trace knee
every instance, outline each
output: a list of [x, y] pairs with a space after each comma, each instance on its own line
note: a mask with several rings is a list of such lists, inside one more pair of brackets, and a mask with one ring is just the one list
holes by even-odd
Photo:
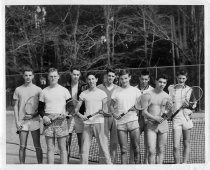
[[179, 145], [174, 145], [173, 150], [175, 151], [173, 152], [178, 152], [179, 150]]
[[21, 145], [20, 147], [20, 151], [24, 151], [26, 148], [26, 146], [25, 145]]
[[158, 147], [158, 151], [159, 153], [163, 153], [165, 148], [165, 145], [162, 145]]
[[133, 148], [134, 153], [139, 153], [139, 149], [140, 149], [139, 145], [134, 145]]
[[148, 148], [148, 151], [149, 155], [155, 155], [155, 148]]
[[121, 154], [124, 155], [122, 154], [127, 154], [127, 148], [126, 147], [122, 147], [121, 150]]
[[47, 146], [47, 151], [50, 152], [54, 152], [54, 147], [52, 146]]
[[185, 146], [189, 146], [190, 144], [190, 140], [188, 139], [186, 139], [183, 141]]

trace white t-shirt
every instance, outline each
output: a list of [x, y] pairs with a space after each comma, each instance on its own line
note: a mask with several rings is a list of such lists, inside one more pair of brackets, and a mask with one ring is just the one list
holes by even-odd
[[[142, 94], [148, 93], [150, 91], [154, 89], [152, 86], [148, 85], [148, 88], [146, 89], [140, 90]], [[138, 86], [139, 85], [135, 86], [135, 87], [139, 89]]]
[[[186, 85], [185, 88], [182, 88], [174, 90], [174, 85], [170, 85], [168, 88], [170, 98], [172, 99], [174, 107], [173, 108], [173, 112], [174, 112], [179, 109], [182, 105], [185, 99], [189, 101], [191, 93], [190, 88], [190, 87]], [[184, 116], [185, 112], [187, 113], [185, 114], [189, 114], [191, 111], [188, 109], [183, 109], [174, 117], [176, 118], [180, 118]]]
[[[33, 84], [32, 84], [28, 86], [23, 85], [16, 88], [14, 93], [13, 95], [13, 99], [18, 101], [18, 115], [20, 120], [22, 120], [26, 113], [24, 108], [25, 106], [25, 104], [29, 98], [33, 96], [37, 96], [39, 98], [40, 93], [42, 90], [41, 88]], [[39, 121], [40, 120], [39, 116], [32, 118], [34, 120], [38, 120]]]
[[[97, 112], [102, 109], [102, 100], [107, 97], [106, 93], [103, 91], [97, 88], [95, 89], [97, 90], [91, 91], [89, 89], [82, 92], [79, 97], [81, 100], [85, 102], [86, 111], [85, 114], [87, 116]], [[104, 123], [104, 119], [103, 115], [99, 114], [90, 118], [89, 120], [85, 121], [84, 120], [84, 124], [89, 124]]]
[[60, 85], [56, 85], [58, 86], [52, 88], [50, 87], [49, 86], [43, 89], [40, 95], [39, 101], [40, 99], [40, 101], [45, 103], [45, 113], [61, 114], [65, 114], [66, 112], [65, 106], [66, 104], [66, 100], [70, 98], [71, 98], [71, 96], [68, 90], [64, 87]]
[[[131, 86], [127, 88], [119, 88], [114, 91], [111, 97], [116, 103], [117, 105], [117, 114], [119, 115], [123, 113], [126, 113], [130, 108], [134, 106], [137, 99], [141, 94], [140, 90], [138, 88]], [[122, 124], [133, 121], [138, 120], [138, 117], [136, 111], [131, 111], [128, 113], [119, 120], [117, 120], [117, 124]]]

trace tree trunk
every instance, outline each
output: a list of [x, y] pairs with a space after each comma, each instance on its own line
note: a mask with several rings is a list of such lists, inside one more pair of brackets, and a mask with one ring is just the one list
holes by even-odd
[[110, 60], [110, 51], [111, 53], [110, 46], [110, 24], [109, 19], [110, 21], [110, 16], [111, 6], [107, 5], [105, 6], [104, 7], [104, 14], [106, 19], [105, 23], [106, 21], [106, 38], [107, 52], [107, 65], [109, 66], [111, 65]]
[[77, 6], [76, 16], [74, 24], [73, 34], [74, 44], [74, 51], [73, 58], [74, 56], [74, 61], [76, 64], [77, 57], [78, 47], [76, 33], [77, 33], [78, 23], [80, 12], [80, 6]]
[[175, 56], [174, 45], [173, 40], [174, 42], [174, 34], [173, 36], [174, 32], [173, 29], [174, 31], [174, 17], [172, 16], [170, 16], [171, 28], [171, 34], [172, 48], [172, 53], [173, 67], [173, 71], [174, 83], [175, 85], [176, 80], [176, 76], [175, 61]]
[[144, 36], [144, 54], [146, 55], [144, 55], [147, 62], [147, 68], [149, 65], [149, 59], [147, 57], [147, 34], [146, 21], [144, 8], [143, 6], [142, 12], [143, 22]]

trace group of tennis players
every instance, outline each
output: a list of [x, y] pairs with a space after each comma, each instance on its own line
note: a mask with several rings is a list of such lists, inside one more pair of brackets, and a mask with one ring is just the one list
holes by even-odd
[[[120, 145], [121, 164], [137, 164], [141, 163], [148, 164], [163, 163], [165, 147], [167, 143], [167, 136], [169, 131], [168, 120], [162, 121], [161, 102], [163, 98], [168, 98], [177, 99], [163, 90], [167, 84], [168, 78], [165, 74], [158, 75], [155, 81], [155, 87], [150, 86], [150, 75], [148, 71], [142, 71], [139, 76], [139, 84], [136, 86], [131, 86], [130, 81], [132, 77], [129, 70], [123, 69], [117, 73], [114, 69], [108, 68], [104, 75], [102, 84], [97, 85], [98, 79], [97, 74], [89, 71], [86, 76], [86, 82], [80, 81], [81, 71], [77, 68], [70, 69], [70, 79], [63, 85], [57, 84], [60, 77], [57, 68], [50, 68], [48, 74], [49, 85], [43, 89], [32, 83], [34, 76], [32, 68], [26, 68], [23, 73], [24, 84], [16, 88], [13, 97], [14, 101], [14, 111], [16, 127], [19, 132], [20, 145], [19, 154], [19, 160], [21, 164], [25, 163], [28, 133], [31, 132], [38, 163], [43, 163], [43, 156], [40, 140], [40, 119], [42, 118], [45, 125], [43, 129], [43, 135], [45, 136], [47, 148], [47, 164], [54, 164], [55, 139], [57, 139], [58, 146], [60, 153], [60, 159], [62, 164], [68, 164], [71, 143], [73, 132], [77, 135], [79, 150], [81, 164], [88, 164], [89, 158], [89, 150], [93, 136], [99, 145], [99, 164], [117, 164], [117, 149]], [[193, 126], [192, 119], [186, 119], [186, 114], [190, 115], [192, 111], [188, 109], [182, 109], [173, 120], [173, 154], [175, 163], [187, 163], [189, 158], [190, 146], [190, 131]], [[75, 108], [73, 116], [69, 119], [64, 118], [54, 120], [50, 119], [50, 115], [63, 114], [68, 114], [66, 107], [66, 102], [74, 98], [78, 101]], [[140, 96], [145, 93], [149, 93], [151, 97], [150, 105], [142, 111], [130, 110]], [[24, 109], [26, 101], [32, 96], [38, 96], [39, 100], [38, 113], [31, 115], [27, 115]], [[177, 74], [177, 83], [184, 85], [184, 88], [190, 88], [185, 83], [188, 77], [187, 71], [181, 70]], [[108, 112], [88, 117], [102, 109], [102, 100], [107, 97], [110, 102]], [[140, 136], [144, 131], [144, 153], [140, 153]], [[180, 142], [182, 135], [184, 145], [183, 156], [183, 160], [180, 160], [180, 155], [179, 150], [180, 146]], [[140, 154], [144, 154], [144, 161], [140, 163]], [[127, 148], [128, 140], [128, 134], [130, 137], [130, 149]], [[115, 84], [116, 76], [118, 76], [119, 85]], [[128, 150], [130, 155], [128, 161]]]

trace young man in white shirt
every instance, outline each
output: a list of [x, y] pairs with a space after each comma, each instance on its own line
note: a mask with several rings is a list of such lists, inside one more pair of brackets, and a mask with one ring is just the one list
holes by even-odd
[[[117, 134], [117, 130], [116, 121], [113, 117], [110, 111], [110, 109], [108, 114], [104, 114], [104, 128], [106, 137], [109, 138], [109, 133], [110, 135], [110, 152], [113, 164], [114, 163], [116, 163], [117, 153], [118, 139]], [[116, 89], [120, 87], [118, 86], [113, 83], [116, 77], [116, 74], [114, 69], [109, 68], [106, 71], [105, 75], [104, 73], [104, 79], [103, 84], [98, 85], [97, 87], [102, 90], [106, 93], [108, 97], [108, 101], [111, 101], [111, 96]], [[99, 150], [99, 157], [102, 158], [104, 157], [101, 150]], [[99, 163], [104, 163], [104, 161], [103, 159], [99, 159]]]
[[[43, 121], [46, 126], [44, 128], [43, 133], [45, 136], [47, 147], [47, 163], [49, 164], [53, 164], [54, 162], [54, 154], [55, 142], [55, 138], [57, 138], [58, 143], [58, 147], [60, 151], [61, 163], [63, 164], [67, 164], [66, 138], [68, 134], [67, 121], [65, 118], [66, 112], [66, 103], [71, 97], [71, 96], [68, 90], [62, 86], [58, 84], [59, 76], [58, 70], [54, 68], [50, 68], [48, 74], [49, 86], [43, 89], [40, 95], [39, 110], [40, 113], [43, 118]], [[60, 114], [60, 118], [53, 121], [52, 121], [54, 117], [59, 116]]]
[[[138, 118], [136, 110], [131, 111], [127, 111], [135, 105], [137, 99], [141, 94], [140, 90], [130, 85], [131, 76], [129, 71], [127, 70], [121, 70], [119, 74], [119, 80], [121, 84], [121, 88], [115, 90], [111, 97], [112, 99], [110, 108], [112, 113], [117, 120], [118, 141], [119, 141], [121, 153], [121, 163], [123, 164], [127, 164], [128, 162], [127, 153], [128, 133], [130, 134], [130, 139], [132, 144], [132, 148], [134, 153], [134, 160], [135, 164], [139, 164], [140, 155], [139, 151], [140, 135], [139, 129]], [[122, 118], [120, 114], [129, 112], [127, 113]], [[117, 108], [115, 110], [115, 106], [116, 104]]]
[[[69, 91], [73, 99], [78, 100], [79, 100], [79, 96], [81, 93], [83, 91], [87, 89], [87, 84], [80, 80], [81, 72], [79, 68], [73, 67], [70, 71], [70, 77], [69, 81], [65, 84], [65, 86]], [[67, 146], [68, 154], [68, 160], [70, 156], [70, 150], [68, 150], [69, 149], [70, 149], [72, 137], [73, 131], [75, 131], [77, 138], [79, 148], [79, 152], [81, 155], [81, 138], [83, 130], [84, 125], [83, 120], [77, 115], [75, 115], [69, 119], [68, 120], [68, 127], [69, 135], [67, 138]], [[84, 102], [80, 108], [79, 112], [84, 115], [85, 109], [85, 105]]]
[[[147, 142], [148, 144], [147, 139], [147, 129], [146, 131], [147, 125], [147, 119], [142, 115], [142, 111], [139, 111], [138, 118], [138, 120], [140, 128], [140, 133], [141, 135], [143, 131], [144, 133], [144, 159], [143, 163], [146, 164], [148, 163], [148, 149]], [[141, 72], [139, 79], [139, 84], [136, 86], [139, 90], [140, 88], [141, 94], [149, 93], [148, 92], [154, 89], [153, 87], [149, 85], [150, 79], [150, 75], [149, 71], [144, 70], [144, 71]], [[130, 163], [134, 163], [134, 161], [132, 149], [129, 150], [131, 151], [130, 154]], [[132, 148], [132, 146], [130, 147]]]
[[[180, 111], [173, 119], [173, 131], [174, 137], [173, 141], [174, 143], [174, 159], [176, 164], [177, 164], [181, 163], [180, 159], [180, 153], [179, 148], [180, 150], [180, 144], [181, 136], [183, 135], [184, 150], [183, 151], [183, 161], [182, 163], [187, 163], [188, 159], [189, 159], [190, 149], [190, 134], [191, 130], [193, 127], [193, 123], [191, 119], [189, 117], [192, 113], [193, 112], [189, 109], [185, 109], [187, 108], [180, 110]], [[184, 83], [186, 82], [188, 77], [188, 73], [186, 71], [182, 70], [179, 70], [177, 74], [177, 79], [178, 85], [179, 83], [181, 87], [180, 89], [176, 89], [175, 93], [172, 91], [174, 91], [173, 86], [174, 88], [174, 85], [170, 85], [168, 88], [170, 97], [172, 98], [174, 105], [175, 103], [175, 107], [174, 111], [179, 108], [182, 104], [183, 101], [179, 100], [186, 94], [186, 92], [191, 88]]]
[[19, 160], [21, 164], [25, 164], [25, 155], [27, 144], [27, 140], [29, 132], [31, 132], [35, 149], [36, 149], [36, 153], [38, 164], [42, 163], [42, 150], [40, 142], [40, 118], [38, 114], [32, 115], [34, 116], [28, 115], [26, 113], [24, 107], [27, 101], [30, 97], [36, 96], [38, 101], [38, 99], [41, 91], [41, 88], [37, 86], [32, 83], [33, 77], [34, 79], [33, 70], [30, 68], [25, 68], [24, 73], [23, 71], [24, 84], [16, 88], [13, 97], [15, 103], [14, 104], [15, 123], [16, 123], [17, 130], [19, 133], [20, 144], [19, 155]]
[[162, 111], [162, 101], [165, 99], [169, 98], [169, 95], [165, 92], [163, 91], [167, 83], [168, 78], [166, 75], [162, 74], [157, 77], [156, 81], [156, 85], [154, 89], [148, 92], [151, 96], [151, 102], [149, 106], [149, 107], [144, 110], [143, 111], [143, 115], [144, 117], [145, 115], [148, 120], [147, 125], [147, 135], [148, 149], [149, 155], [148, 160], [149, 164], [155, 164], [156, 162], [155, 155], [156, 157], [156, 150], [157, 152], [158, 159], [157, 161], [158, 165], [163, 163], [164, 153], [165, 146], [167, 142], [167, 136], [169, 129], [167, 120], [166, 120], [161, 123], [159, 122], [163, 120], [164, 119], [160, 116], [163, 114]]
[[[79, 97], [79, 102], [75, 110], [76, 114], [84, 121], [84, 129], [82, 134], [81, 147], [81, 158], [80, 160], [82, 164], [88, 164], [89, 150], [91, 142], [93, 136], [95, 137], [99, 145], [100, 151], [101, 149], [105, 158], [105, 162], [108, 164], [111, 164], [111, 160], [108, 147], [108, 140], [105, 134], [104, 133], [104, 116], [101, 114], [96, 115], [88, 119], [88, 116], [93, 114], [101, 110], [102, 110], [102, 103], [103, 99], [107, 97], [106, 93], [95, 86], [98, 80], [95, 75], [95, 74], [89, 72], [87, 76], [87, 82], [89, 86], [89, 88], [81, 93]], [[83, 116], [80, 112], [79, 114], [79, 109], [83, 102], [85, 102], [86, 111], [84, 115]]]

